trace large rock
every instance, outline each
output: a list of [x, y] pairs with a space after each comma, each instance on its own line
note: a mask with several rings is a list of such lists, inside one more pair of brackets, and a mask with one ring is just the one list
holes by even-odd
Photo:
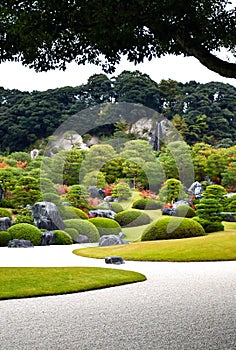
[[0, 220], [0, 231], [5, 231], [12, 225], [12, 221], [8, 218], [10, 217], [1, 217]]
[[34, 218], [34, 222], [37, 227], [41, 229], [41, 228], [46, 230], [48, 231], [59, 230], [63, 230], [65, 229], [65, 225], [58, 210], [56, 205], [55, 204], [50, 202], [42, 201], [43, 202], [38, 202], [33, 205], [32, 209], [32, 213]]
[[8, 248], [25, 248], [34, 247], [32, 243], [30, 242], [32, 241], [26, 240], [13, 239], [8, 242]]
[[89, 216], [92, 217], [102, 217], [107, 218], [114, 219], [116, 213], [114, 211], [107, 209], [93, 209], [95, 210], [90, 210], [88, 213]]
[[123, 240], [123, 233], [118, 234], [120, 235], [105, 235], [100, 238], [99, 242], [99, 246], [107, 246], [123, 244], [130, 244], [127, 241]]
[[43, 246], [47, 245], [51, 245], [55, 244], [55, 236], [56, 236], [54, 232], [52, 231], [47, 231], [42, 233], [42, 238], [41, 245]]
[[76, 238], [76, 242], [81, 244], [84, 243], [90, 243], [90, 242], [89, 238], [85, 235], [79, 234]]

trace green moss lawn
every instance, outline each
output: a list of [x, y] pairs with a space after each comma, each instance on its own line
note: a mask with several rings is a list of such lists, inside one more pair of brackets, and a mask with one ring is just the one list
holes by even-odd
[[60, 294], [74, 293], [103, 288], [144, 281], [146, 277], [139, 273], [117, 269], [103, 268], [81, 267], [48, 268], [24, 268], [0, 267], [0, 300], [6, 299], [32, 297], [45, 296]]
[[[224, 222], [225, 227], [225, 231], [209, 234], [205, 236], [191, 238], [143, 242], [135, 242], [128, 245], [122, 245], [107, 247], [98, 247], [79, 249], [75, 250], [74, 253], [85, 257], [102, 258], [112, 255], [120, 255], [124, 260], [153, 261], [207, 261], [236, 260], [236, 223], [232, 223]], [[136, 230], [137, 236], [140, 236], [140, 228], [133, 228]]]

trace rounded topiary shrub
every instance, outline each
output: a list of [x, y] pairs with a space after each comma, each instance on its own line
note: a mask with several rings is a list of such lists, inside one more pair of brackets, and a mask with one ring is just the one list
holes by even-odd
[[111, 207], [114, 212], [117, 213], [118, 213], [124, 210], [121, 204], [117, 202], [110, 202]]
[[72, 239], [74, 242], [75, 240], [78, 235], [78, 230], [74, 228], [65, 228], [64, 231], [68, 233]]
[[8, 245], [8, 243], [12, 238], [12, 237], [10, 233], [11, 232], [4, 231], [0, 231], [0, 247], [4, 247]]
[[70, 231], [67, 231], [69, 229], [74, 229], [78, 232], [77, 233], [73, 233], [73, 231], [71, 236], [74, 241], [77, 241], [77, 238], [79, 234], [86, 235], [91, 243], [95, 243], [99, 241], [100, 237], [99, 231], [98, 230], [96, 226], [88, 220], [75, 219], [71, 219], [69, 220], [65, 220], [64, 222], [66, 226], [66, 231], [70, 234]]
[[139, 209], [144, 210], [144, 209], [148, 210], [152, 210], [161, 209], [162, 207], [162, 206], [161, 202], [158, 201], [153, 199], [145, 198], [140, 198], [133, 203], [132, 207], [136, 209]]
[[11, 219], [12, 219], [12, 215], [10, 211], [9, 210], [4, 208], [0, 208], [0, 217], [7, 217]]
[[88, 219], [88, 215], [83, 211], [81, 209], [70, 206], [65, 206], [61, 205], [57, 207], [63, 220], [74, 219]]
[[149, 224], [151, 220], [148, 214], [145, 213], [138, 210], [125, 210], [115, 215], [115, 220], [123, 227], [129, 227], [140, 226], [144, 225]]
[[169, 217], [164, 217], [166, 218], [161, 218], [157, 221], [147, 227], [143, 232], [141, 237], [141, 241], [159, 240], [174, 239], [186, 238], [191, 237], [202, 236], [206, 234], [202, 226], [197, 222], [192, 219], [187, 218]]
[[60, 230], [55, 230], [53, 231], [55, 234], [55, 245], [68, 245], [73, 244], [73, 241], [71, 237], [67, 232]]
[[175, 216], [181, 217], [192, 218], [195, 216], [195, 212], [193, 208], [187, 205], [182, 205], [178, 206], [175, 210]]
[[88, 221], [94, 225], [95, 225], [98, 230], [100, 237], [104, 235], [117, 235], [121, 232], [121, 228], [118, 222], [112, 219], [106, 218], [97, 217], [95, 218], [90, 218]]
[[39, 245], [41, 245], [42, 234], [40, 228], [39, 230], [36, 226], [26, 223], [21, 223], [11, 226], [7, 231], [11, 234], [12, 238], [13, 239], [17, 239], [21, 240], [22, 239], [31, 241], [32, 244], [36, 246]]

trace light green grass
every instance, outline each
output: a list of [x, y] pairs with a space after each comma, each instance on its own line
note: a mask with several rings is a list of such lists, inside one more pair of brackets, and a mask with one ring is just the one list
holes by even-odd
[[126, 245], [121, 245], [106, 247], [100, 247], [80, 249], [75, 250], [74, 253], [85, 257], [104, 258], [107, 256], [119, 255], [125, 260], [148, 261], [211, 261], [232, 260], [236, 260], [236, 231], [230, 231], [226, 232], [220, 232], [211, 234], [204, 236], [191, 238], [143, 242], [137, 242]]
[[143, 275], [135, 272], [116, 269], [104, 268], [82, 267], [44, 268], [24, 268], [0, 267], [0, 299], [6, 299], [32, 297], [41, 296], [61, 294], [73, 293], [109, 287], [143, 281], [147, 278]]

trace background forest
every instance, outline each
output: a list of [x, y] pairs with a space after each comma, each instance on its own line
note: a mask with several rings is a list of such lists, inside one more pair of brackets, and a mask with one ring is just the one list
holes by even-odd
[[[149, 76], [138, 71], [133, 72], [125, 71], [119, 75], [109, 79], [104, 73], [91, 76], [86, 84], [75, 87], [66, 87], [44, 91], [25, 92], [0, 88], [0, 149], [3, 154], [19, 151], [28, 151], [41, 145], [63, 122], [76, 113], [89, 107], [106, 102], [122, 102], [139, 103], [156, 111], [171, 121], [181, 134], [188, 145], [193, 145], [198, 142], [204, 142], [216, 148], [229, 147], [235, 145], [236, 127], [236, 88], [228, 84], [214, 82], [203, 84], [192, 81], [184, 84], [171, 80], [162, 80], [159, 84], [152, 80]], [[115, 125], [108, 125], [95, 131], [98, 136], [110, 136], [115, 130]]]

